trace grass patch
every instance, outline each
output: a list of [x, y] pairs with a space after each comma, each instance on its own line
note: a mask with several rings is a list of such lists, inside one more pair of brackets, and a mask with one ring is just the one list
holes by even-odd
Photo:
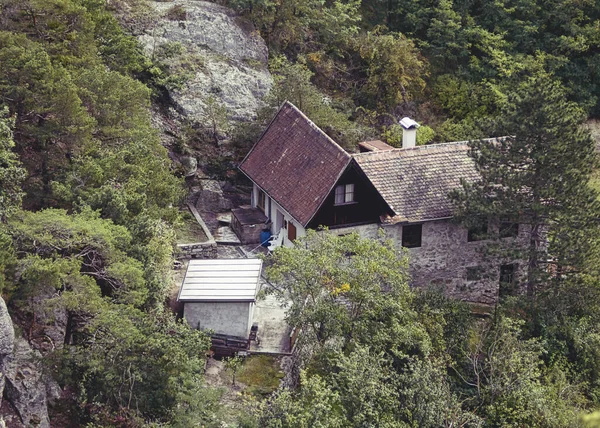
[[239, 371], [237, 378], [239, 381], [247, 386], [247, 392], [256, 396], [264, 396], [269, 394], [276, 390], [279, 386], [280, 380], [284, 375], [279, 366], [278, 362], [274, 357], [266, 355], [254, 355], [245, 359], [243, 364]]
[[176, 239], [178, 243], [185, 244], [202, 242], [206, 242], [208, 238], [195, 218], [189, 211], [183, 211], [181, 214], [181, 223], [175, 227]]

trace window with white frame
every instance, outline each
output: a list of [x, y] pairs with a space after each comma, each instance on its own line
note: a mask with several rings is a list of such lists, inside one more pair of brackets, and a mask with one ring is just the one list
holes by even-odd
[[354, 184], [350, 183], [352, 184], [338, 185], [335, 189], [335, 200], [334, 205], [340, 205], [349, 203], [353, 203], [355, 200], [355, 189]]

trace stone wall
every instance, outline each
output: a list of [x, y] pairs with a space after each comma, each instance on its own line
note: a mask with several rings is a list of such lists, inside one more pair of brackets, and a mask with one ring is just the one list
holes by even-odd
[[177, 244], [178, 251], [176, 257], [177, 259], [188, 259], [193, 258], [206, 259], [217, 258], [217, 244], [205, 223], [202, 219], [199, 213], [193, 204], [187, 203], [188, 207], [190, 211], [207, 237], [207, 241], [203, 242], [186, 244]]
[[184, 316], [190, 327], [205, 330], [213, 330], [215, 333], [241, 337], [248, 337], [249, 333], [253, 307], [254, 303], [244, 302], [186, 302], [184, 306]]
[[[514, 245], [518, 242], [526, 241], [527, 232], [521, 224], [518, 238], [507, 238], [500, 240], [487, 240], [468, 242], [467, 237], [467, 229], [448, 220], [441, 220], [423, 223], [422, 230], [422, 247], [408, 249], [410, 272], [412, 277], [411, 285], [420, 287], [427, 286], [438, 286], [447, 295], [465, 301], [484, 304], [493, 304], [497, 301], [499, 288], [499, 268], [501, 264], [516, 262], [501, 256], [503, 247]], [[397, 225], [383, 227], [387, 237], [393, 239], [397, 246], [401, 248], [402, 236], [402, 226]], [[478, 268], [481, 273], [479, 280], [467, 280], [467, 268]], [[497, 228], [492, 224], [489, 229], [492, 234]]]
[[362, 238], [371, 239], [377, 239], [380, 228], [379, 224], [373, 223], [371, 224], [362, 225], [347, 227], [337, 227], [330, 229], [330, 232], [337, 235], [343, 235], [355, 232], [359, 234]]
[[179, 259], [188, 259], [192, 258], [201, 259], [208, 259], [217, 258], [217, 244], [214, 242], [208, 242], [206, 243], [177, 244], [178, 252], [176, 257]]

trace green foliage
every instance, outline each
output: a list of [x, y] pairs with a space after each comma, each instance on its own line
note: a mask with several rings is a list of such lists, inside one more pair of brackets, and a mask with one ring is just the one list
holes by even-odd
[[[177, 420], [192, 416], [208, 422], [214, 419], [216, 395], [201, 385], [204, 359], [210, 343], [209, 337], [175, 320], [173, 316], [161, 311], [145, 312], [140, 309], [147, 300], [148, 288], [141, 263], [129, 256], [131, 237], [127, 229], [100, 218], [97, 213], [87, 210], [79, 214], [69, 215], [63, 210], [47, 209], [36, 213], [19, 212], [8, 220], [7, 229], [19, 258], [16, 262], [18, 277], [10, 277], [17, 287], [13, 299], [14, 303], [42, 300], [43, 309], [64, 310], [70, 319], [64, 348], [59, 346], [52, 359], [60, 381], [78, 393], [78, 400], [83, 412], [80, 416], [82, 421], [91, 420], [104, 425], [114, 423], [119, 412], [125, 411], [133, 421], [137, 417], [147, 420]], [[95, 419], [87, 411], [96, 412], [100, 415]]]
[[271, 59], [270, 66], [274, 79], [274, 86], [268, 96], [269, 108], [260, 115], [264, 117], [272, 117], [275, 110], [286, 100], [290, 101], [326, 132], [336, 141], [348, 148], [354, 146], [360, 138], [363, 131], [354, 123], [349, 120], [349, 114], [336, 109], [334, 101], [319, 91], [310, 81], [312, 73], [306, 66], [300, 63], [292, 63], [282, 56]]
[[[596, 192], [588, 185], [591, 172], [597, 161], [594, 144], [587, 130], [582, 128], [583, 112], [577, 105], [566, 100], [564, 91], [558, 83], [544, 73], [525, 79], [510, 96], [502, 117], [496, 124], [496, 135], [508, 136], [495, 141], [484, 140], [471, 142], [471, 154], [483, 179], [471, 185], [465, 184], [463, 191], [455, 194], [459, 218], [467, 219], [482, 216], [514, 218], [529, 226], [528, 236], [522, 249], [527, 265], [527, 281], [529, 294], [533, 294], [545, 275], [549, 258], [554, 258], [554, 269], [564, 278], [580, 272], [586, 268], [585, 260], [594, 249], [598, 229], [596, 220], [598, 209]], [[546, 235], [550, 241], [545, 245]]]
[[318, 376], [308, 377], [305, 372], [300, 374], [300, 388], [296, 394], [286, 389], [279, 390], [267, 401], [260, 403], [258, 410], [258, 425], [267, 428], [306, 428], [310, 427], [329, 428], [344, 427], [340, 407], [341, 403], [339, 394], [331, 390], [325, 382]]
[[346, 427], [369, 426], [438, 426], [447, 420], [455, 423], [478, 420], [470, 413], [462, 411], [445, 376], [444, 361], [441, 357], [444, 347], [443, 331], [434, 327], [440, 316], [422, 316], [406, 283], [406, 261], [391, 243], [364, 239], [354, 234], [339, 237], [325, 232], [310, 232], [298, 241], [296, 247], [277, 249], [267, 273], [276, 290], [287, 301], [291, 301], [287, 314], [289, 324], [303, 330], [298, 340], [297, 352], [308, 371], [300, 377], [300, 388], [294, 392], [281, 390], [258, 410], [259, 422], [272, 418], [271, 426], [306, 426], [307, 411], [315, 406], [326, 406], [326, 412], [316, 414], [310, 423]]
[[[62, 380], [78, 390], [81, 404], [93, 410], [92, 403], [99, 403], [109, 409], [124, 409], [147, 420], [167, 421], [174, 415], [177, 423], [195, 418], [200, 422], [209, 423], [214, 421], [217, 396], [202, 385], [202, 373], [205, 355], [209, 347], [210, 339], [202, 333], [174, 320], [169, 314], [146, 314], [127, 306], [105, 304], [101, 311], [90, 321], [81, 333], [77, 347], [72, 347], [62, 355], [61, 372]], [[101, 422], [108, 424], [117, 422], [116, 415], [109, 413], [107, 420]], [[83, 413], [82, 418], [94, 417]]]
[[376, 30], [365, 35], [357, 40], [357, 50], [360, 56], [365, 63], [364, 72], [366, 76], [359, 97], [361, 104], [368, 108], [378, 107], [380, 111], [390, 111], [401, 103], [406, 103], [413, 97], [417, 96], [425, 87], [424, 79], [427, 75], [426, 64], [420, 56], [413, 42], [402, 35], [386, 34], [381, 34]]
[[147, 292], [140, 263], [126, 254], [131, 242], [131, 236], [124, 227], [114, 225], [112, 222], [100, 219], [96, 213], [88, 211], [75, 215], [69, 215], [63, 210], [48, 209], [35, 213], [22, 211], [9, 219], [8, 228], [16, 250], [28, 256], [19, 260], [20, 280], [19, 292], [21, 298], [38, 295], [49, 287], [62, 291], [72, 291], [90, 285], [89, 277], [103, 288], [105, 294], [119, 301], [139, 305], [145, 302]]
[[13, 152], [14, 145], [12, 129], [14, 125], [14, 119], [7, 117], [7, 109], [5, 108], [0, 113], [0, 222], [4, 222], [7, 215], [20, 206], [22, 195], [21, 184], [25, 177], [25, 172], [21, 166], [17, 157]]
[[236, 355], [225, 359], [225, 366], [227, 370], [231, 372], [232, 376], [232, 385], [235, 386], [236, 375], [241, 366], [243, 362], [243, 361], [242, 357]]
[[[382, 134], [382, 138], [390, 145], [398, 148], [402, 147], [402, 141], [403, 131], [402, 126], [398, 124], [395, 124], [387, 128]], [[432, 128], [426, 125], [421, 125], [417, 130], [416, 145], [424, 145], [431, 142], [435, 137], [436, 133]]]
[[215, 97], [211, 95], [204, 102], [205, 106], [206, 126], [208, 129], [211, 136], [215, 143], [218, 143], [219, 137], [222, 134], [227, 134], [230, 129], [226, 106], [219, 102]]
[[251, 394], [259, 396], [264, 396], [269, 395], [277, 389], [284, 374], [280, 369], [280, 361], [274, 357], [267, 355], [253, 355], [244, 359], [243, 365], [240, 369], [238, 378], [242, 383], [248, 387], [245, 391]]
[[306, 237], [301, 239], [295, 248], [278, 248], [273, 255], [273, 264], [267, 270], [267, 276], [276, 286], [277, 295], [285, 301], [291, 299], [292, 304], [287, 313], [288, 324], [303, 330], [302, 341], [307, 342], [305, 346], [315, 346], [322, 348], [331, 345], [334, 339], [339, 339], [342, 348], [348, 348], [352, 342], [369, 343], [375, 349], [383, 349], [392, 342], [399, 346], [402, 342], [411, 353], [427, 353], [429, 346], [426, 334], [417, 327], [412, 329], [405, 328], [417, 315], [410, 310], [411, 295], [407, 285], [407, 261], [397, 251], [391, 242], [381, 242], [360, 238], [356, 233], [340, 237], [332, 234], [309, 231]]
[[523, 426], [560, 427], [577, 426], [577, 402], [573, 402], [571, 393], [572, 385], [560, 383], [548, 376], [544, 376], [542, 369], [543, 346], [537, 339], [524, 340], [520, 338], [520, 326], [524, 323], [501, 316], [495, 323], [482, 323], [474, 330], [469, 342], [469, 353], [466, 359], [463, 373], [459, 374], [462, 380], [472, 388], [473, 406], [483, 406], [483, 413], [489, 426]]

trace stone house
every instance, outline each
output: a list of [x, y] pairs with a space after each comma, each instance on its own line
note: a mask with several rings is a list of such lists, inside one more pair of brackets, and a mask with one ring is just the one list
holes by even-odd
[[[261, 211], [269, 220], [268, 226], [272, 234], [283, 236], [282, 245], [292, 245], [293, 240], [304, 235], [306, 230], [326, 226], [335, 233], [343, 234], [355, 231], [365, 237], [376, 238], [380, 229], [400, 247], [406, 248], [409, 254], [412, 286], [438, 285], [448, 295], [473, 303], [493, 304], [501, 293], [512, 288], [518, 272], [518, 262], [490, 255], [489, 246], [508, 245], [527, 236], [523, 226], [515, 223], [490, 219], [482, 230], [469, 230], [453, 221], [453, 205], [447, 194], [461, 185], [461, 180], [474, 180], [479, 177], [474, 164], [469, 156], [466, 141], [416, 147], [417, 123], [407, 118], [400, 121], [404, 131], [402, 148], [394, 148], [380, 141], [360, 142], [359, 153], [348, 153], [320, 129], [292, 104], [286, 102], [240, 165], [240, 170], [253, 182], [252, 207]], [[501, 239], [481, 239], [487, 236], [494, 236]]]

